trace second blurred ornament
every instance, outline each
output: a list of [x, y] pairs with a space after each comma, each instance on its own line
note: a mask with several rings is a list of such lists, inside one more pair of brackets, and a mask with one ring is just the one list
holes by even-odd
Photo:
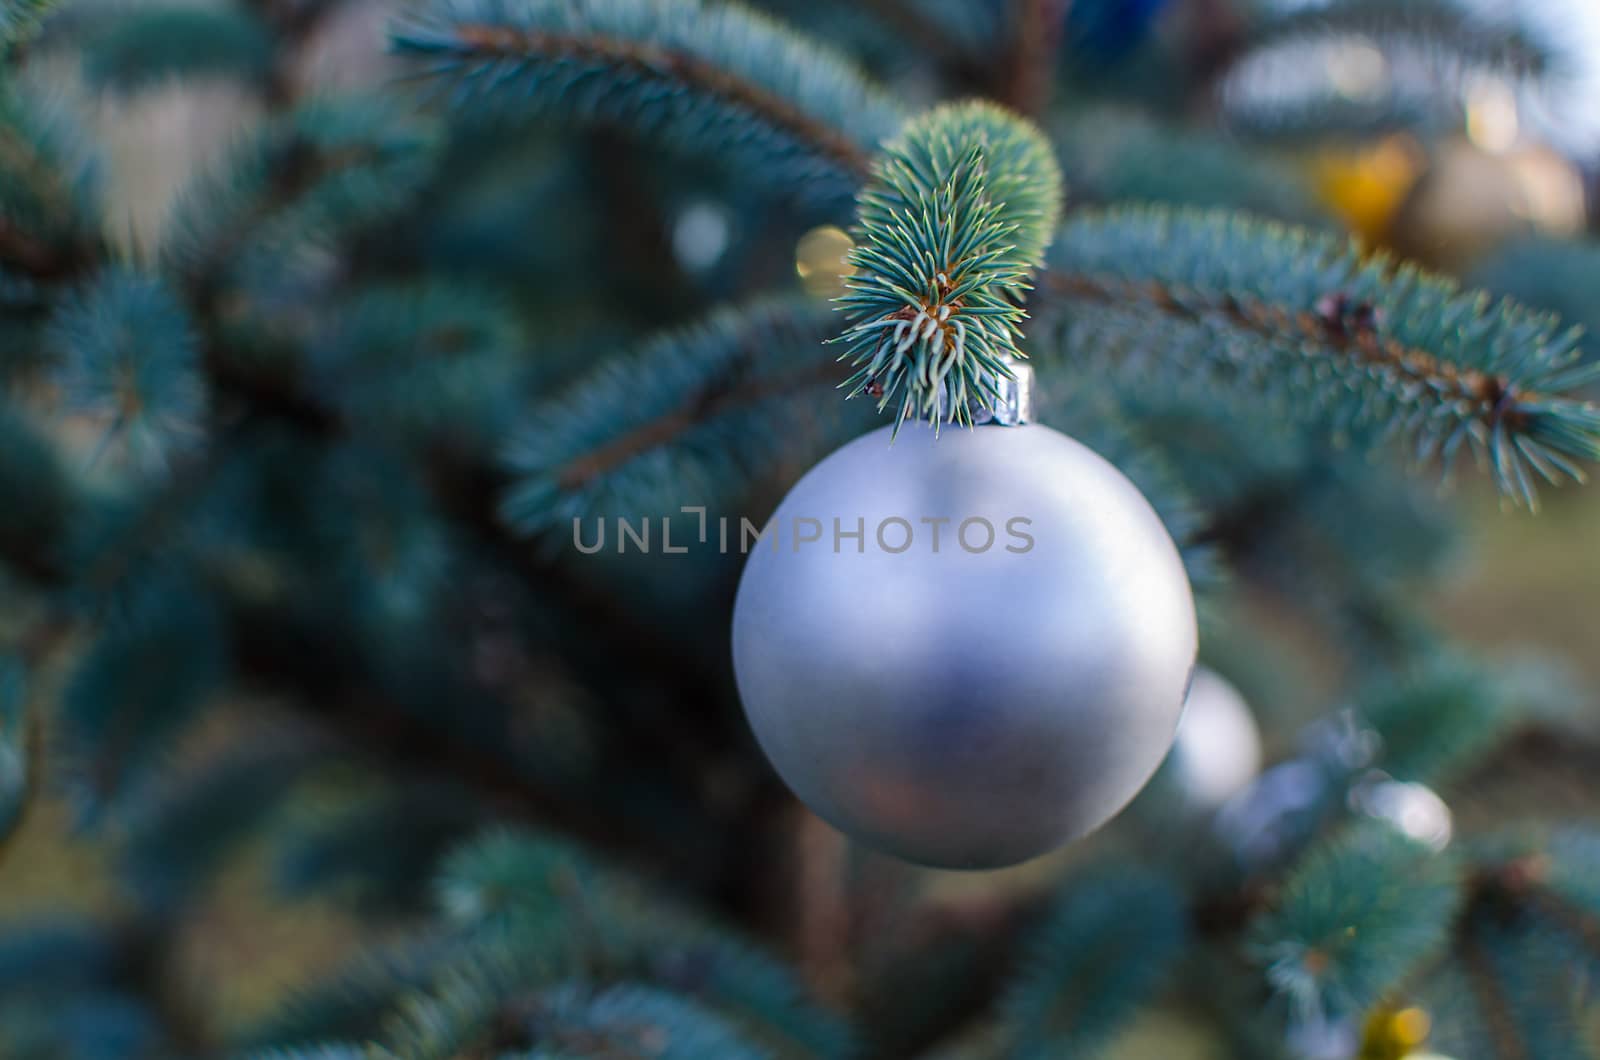
[[1214, 672], [1202, 667], [1195, 673], [1167, 766], [1191, 808], [1204, 812], [1216, 809], [1251, 783], [1260, 771], [1262, 756], [1261, 738], [1253, 715], [1238, 689]]

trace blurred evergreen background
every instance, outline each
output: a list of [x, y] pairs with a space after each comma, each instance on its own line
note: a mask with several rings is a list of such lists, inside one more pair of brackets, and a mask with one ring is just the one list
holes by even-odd
[[[752, 409], [703, 412], [734, 378], [828, 359], [858, 176], [831, 168], [744, 112], [694, 124], [715, 89], [671, 82], [689, 53], [740, 76], [799, 33], [840, 54], [909, 115], [947, 98], [988, 95], [1033, 116], [1059, 148], [1070, 215], [1093, 238], [1118, 203], [1220, 209], [1340, 234], [1597, 330], [1600, 21], [1581, 1], [957, 0], [763, 0], [764, 21], [713, 42], [688, 0], [681, 41], [625, 37], [650, 0], [403, 4], [390, 0], [6, 0], [0, 156], [0, 831], [0, 1057], [816, 1057], [1587, 1057], [1600, 1051], [1591, 979], [1600, 961], [1600, 731], [1594, 706], [1600, 682], [1600, 494], [1543, 487], [1536, 517], [1464, 458], [1449, 491], [1376, 428], [1289, 387], [1278, 362], [1243, 380], [1200, 370], [1183, 339], [1035, 294], [1028, 336], [1052, 423], [1108, 454], [1147, 490], [1185, 548], [1205, 618], [1202, 661], [1240, 689], [1265, 750], [1220, 813], [1171, 768], [1104, 834], [1014, 871], [970, 876], [913, 869], [854, 846], [793, 804], [749, 741], [727, 671], [727, 626], [738, 556], [618, 557], [579, 564], [565, 548], [571, 516], [670, 514], [682, 503], [759, 518], [819, 456], [876, 421], [821, 380]], [[635, 100], [636, 68], [572, 74], [588, 18], [605, 19], [667, 86]], [[1319, 353], [1347, 329], [1394, 329], [1393, 306], [1311, 289], [1286, 311], [1322, 317]], [[480, 63], [471, 28], [579, 25], [565, 44], [525, 33], [524, 54]], [[577, 481], [561, 471], [642, 428], [654, 442]], [[1398, 781], [1434, 798], [1388, 811], [1358, 794]], [[1216, 248], [1241, 261], [1279, 246], [1276, 228]], [[1114, 347], [1155, 368], [1100, 372], [1093, 357]], [[1308, 789], [1280, 768], [1345, 762]], [[648, 434], [682, 407], [696, 410], [676, 433]], [[1518, 325], [1540, 349], [1559, 346], [1538, 322]], [[1337, 372], [1310, 389], [1359, 389]], [[1279, 336], [1224, 336], [1254, 351]], [[774, 364], [738, 359], [752, 340]]]

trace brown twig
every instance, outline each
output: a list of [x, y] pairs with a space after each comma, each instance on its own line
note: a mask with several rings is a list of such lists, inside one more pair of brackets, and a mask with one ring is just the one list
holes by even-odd
[[1483, 946], [1468, 927], [1462, 931], [1458, 949], [1469, 986], [1482, 1012], [1484, 1022], [1494, 1046], [1494, 1055], [1502, 1060], [1532, 1060], [1513, 1019], [1511, 1004]]
[[936, 21], [917, 9], [907, 0], [859, 0], [899, 36], [913, 43], [917, 51], [932, 56], [947, 73], [955, 79], [978, 86], [992, 81], [992, 73], [974, 48], [943, 31]]
[[817, 364], [783, 376], [762, 378], [743, 384], [697, 394], [680, 407], [617, 436], [598, 448], [571, 461], [555, 474], [561, 488], [577, 489], [652, 449], [671, 442], [693, 428], [735, 408], [756, 404], [763, 400], [832, 381], [838, 373], [835, 360], [824, 358]]
[[1013, 7], [1013, 43], [1006, 69], [1002, 97], [1012, 108], [1025, 115], [1036, 116], [1043, 112], [1051, 97], [1065, 21], [1073, 0], [1017, 0]]

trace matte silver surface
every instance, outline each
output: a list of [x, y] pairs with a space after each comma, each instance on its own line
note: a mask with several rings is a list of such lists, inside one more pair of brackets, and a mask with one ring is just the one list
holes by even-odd
[[[917, 863], [956, 868], [989, 868], [1024, 861], [1095, 829], [1120, 810], [1149, 779], [1173, 741], [1196, 653], [1196, 621], [1190, 588], [1176, 548], [1147, 501], [1119, 471], [1079, 443], [1044, 426], [965, 430], [906, 423], [892, 447], [888, 427], [851, 442], [816, 466], [785, 498], [746, 564], [734, 612], [733, 653], [738, 684], [753, 731], [783, 779], [820, 816], [867, 843]], [[802, 543], [794, 532], [797, 520], [817, 520], [822, 539]], [[964, 546], [958, 529], [966, 519], [986, 519], [996, 533], [985, 551], [982, 525], [970, 524]], [[863, 540], [834, 538], [835, 518], [845, 534], [864, 529]], [[909, 548], [896, 554], [906, 534], [894, 518], [915, 530]], [[944, 519], [935, 550], [932, 520]], [[1007, 526], [1032, 537], [1031, 548]]]

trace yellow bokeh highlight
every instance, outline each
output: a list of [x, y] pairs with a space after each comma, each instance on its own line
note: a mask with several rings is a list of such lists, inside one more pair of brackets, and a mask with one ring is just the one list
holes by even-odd
[[1431, 1016], [1421, 1008], [1411, 1007], [1398, 1010], [1386, 1007], [1378, 1010], [1367, 1021], [1364, 1028], [1359, 1060], [1419, 1060], [1419, 1052], [1426, 1043], [1432, 1030]]
[[1332, 150], [1316, 154], [1310, 162], [1312, 184], [1318, 198], [1345, 222], [1348, 227], [1370, 245], [1382, 241], [1400, 207], [1423, 172], [1426, 164], [1425, 153], [1419, 143], [1408, 135], [1396, 135], [1359, 150]]
[[854, 244], [849, 235], [838, 226], [824, 225], [810, 230], [797, 243], [795, 265], [796, 273], [808, 293], [819, 298], [835, 298], [845, 293], [845, 282], [854, 271], [845, 259]]

